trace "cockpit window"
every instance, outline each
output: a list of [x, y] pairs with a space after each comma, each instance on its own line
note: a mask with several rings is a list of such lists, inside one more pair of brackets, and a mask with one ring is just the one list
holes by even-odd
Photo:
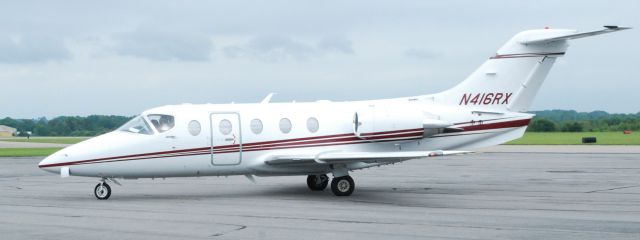
[[153, 134], [153, 132], [150, 127], [148, 123], [140, 116], [137, 116], [119, 128], [118, 130], [122, 131], [126, 131], [128, 132], [144, 134], [149, 135]]
[[161, 133], [169, 130], [173, 128], [175, 124], [174, 119], [174, 117], [170, 115], [156, 114], [150, 114], [146, 116], [150, 121], [157, 131]]

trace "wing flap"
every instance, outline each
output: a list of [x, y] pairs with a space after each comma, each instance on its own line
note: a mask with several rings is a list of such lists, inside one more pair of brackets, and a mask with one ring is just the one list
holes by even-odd
[[310, 154], [296, 155], [297, 154], [277, 155], [269, 156], [265, 162], [265, 164], [274, 166], [279, 165], [296, 165], [319, 164], [333, 164], [342, 163], [346, 164], [350, 163], [359, 162], [369, 163], [374, 162], [397, 162], [411, 159], [431, 157], [451, 155], [455, 155], [471, 153], [470, 151], [409, 151], [407, 152], [331, 152], [319, 153], [314, 155]]

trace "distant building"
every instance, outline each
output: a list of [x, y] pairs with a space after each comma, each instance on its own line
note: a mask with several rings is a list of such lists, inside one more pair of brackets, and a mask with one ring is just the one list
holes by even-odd
[[17, 131], [17, 129], [8, 126], [2, 125], [0, 125], [0, 137], [10, 137], [15, 135]]

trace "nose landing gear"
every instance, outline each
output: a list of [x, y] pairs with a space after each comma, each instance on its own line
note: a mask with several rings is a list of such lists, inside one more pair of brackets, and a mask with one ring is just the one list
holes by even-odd
[[94, 189], [94, 194], [97, 199], [101, 200], [105, 200], [109, 198], [111, 194], [111, 190], [110, 186], [105, 182], [109, 181], [112, 182], [120, 186], [123, 186], [117, 180], [111, 177], [104, 177], [100, 179], [100, 183], [98, 183]]
[[94, 193], [97, 199], [101, 200], [105, 200], [109, 198], [111, 194], [111, 189], [109, 185], [103, 180], [99, 183], [98, 183], [94, 189]]

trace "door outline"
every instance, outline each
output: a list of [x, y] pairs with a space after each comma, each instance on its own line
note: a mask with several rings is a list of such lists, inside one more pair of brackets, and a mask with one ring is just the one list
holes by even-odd
[[[210, 112], [209, 116], [210, 128], [210, 161], [211, 165], [225, 166], [234, 165], [238, 165], [242, 163], [243, 145], [242, 136], [241, 117], [239, 113], [237, 112], [226, 111], [223, 111], [219, 112]], [[214, 129], [214, 123], [212, 120], [212, 116], [218, 114], [233, 114], [237, 116], [238, 122], [238, 136], [235, 137], [238, 139], [239, 150], [238, 159], [237, 163], [225, 164], [216, 164], [214, 161], [214, 137], [213, 133]]]

